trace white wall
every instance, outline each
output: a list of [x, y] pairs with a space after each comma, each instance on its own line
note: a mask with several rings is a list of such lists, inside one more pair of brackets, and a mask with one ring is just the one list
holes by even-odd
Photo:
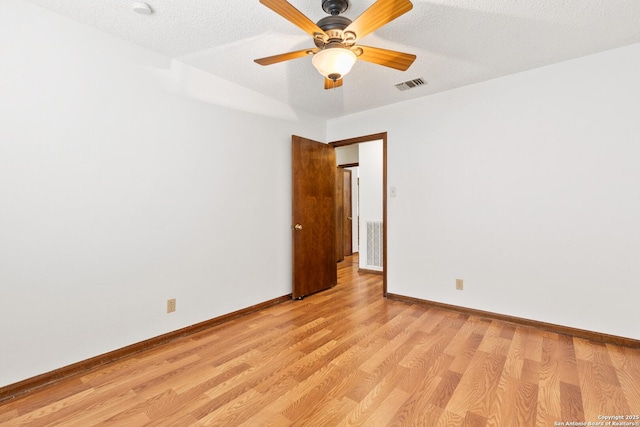
[[[388, 185], [397, 187], [397, 197], [388, 199], [388, 292], [612, 334], [640, 339], [639, 281], [640, 273], [640, 118], [640, 45], [638, 44], [330, 121], [327, 128], [329, 141], [388, 131]], [[455, 291], [455, 278], [465, 280], [465, 291]]]
[[357, 163], [359, 162], [358, 151], [358, 144], [354, 144], [335, 148], [336, 156], [336, 164], [341, 165]]
[[[325, 141], [325, 123], [302, 118], [301, 114], [248, 91], [241, 95], [251, 101], [251, 111], [270, 111], [270, 117], [215, 105], [230, 102], [214, 95], [227, 93], [224, 82], [211, 78], [212, 91], [205, 98], [193, 95], [193, 85], [207, 85], [198, 71], [179, 67], [183, 81], [172, 82], [172, 88], [156, 76], [171, 77], [175, 62], [26, 3], [14, 0], [0, 2], [0, 255], [0, 325], [0, 387], [152, 337], [290, 293], [290, 143], [292, 133]], [[177, 312], [165, 314], [166, 299], [177, 298]], [[195, 75], [193, 82], [183, 80]]]
[[367, 264], [367, 258], [370, 250], [367, 239], [367, 222], [383, 222], [383, 140], [377, 140], [358, 144], [359, 156], [359, 174], [360, 180], [359, 203], [360, 207], [359, 214], [360, 229], [361, 231], [359, 264], [360, 268], [382, 271], [382, 268]]

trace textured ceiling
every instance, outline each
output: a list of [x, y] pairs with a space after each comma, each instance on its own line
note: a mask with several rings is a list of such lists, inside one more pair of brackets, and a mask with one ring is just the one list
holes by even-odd
[[[614, 48], [640, 42], [640, 0], [413, 0], [412, 10], [359, 41], [360, 44], [396, 50], [417, 55], [417, 59], [408, 71], [402, 72], [359, 60], [345, 79], [343, 88], [323, 90], [323, 80], [306, 57], [264, 67], [254, 63], [253, 59], [315, 46], [310, 36], [255, 0], [147, 0], [155, 13], [147, 16], [135, 14], [127, 0], [28, 0], [31, 2], [134, 43], [319, 116], [329, 118], [382, 106]], [[321, 0], [289, 0], [293, 5], [315, 22], [326, 16], [321, 7]], [[353, 20], [372, 4], [374, 0], [350, 0], [350, 8], [343, 14]], [[425, 86], [401, 92], [393, 85], [421, 77], [429, 83]]]

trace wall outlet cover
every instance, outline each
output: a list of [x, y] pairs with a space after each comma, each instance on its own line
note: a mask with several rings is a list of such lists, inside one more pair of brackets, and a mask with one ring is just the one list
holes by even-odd
[[176, 311], [176, 298], [167, 300], [167, 313], [171, 313]]

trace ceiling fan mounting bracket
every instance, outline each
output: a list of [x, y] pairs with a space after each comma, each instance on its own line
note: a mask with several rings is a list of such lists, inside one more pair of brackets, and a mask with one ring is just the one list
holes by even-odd
[[329, 42], [329, 38], [328, 34], [324, 33], [314, 33], [314, 37], [313, 38], [315, 46], [320, 48], [325, 45]]
[[346, 11], [349, 5], [347, 0], [322, 0], [322, 7], [325, 12], [331, 15], [336, 16]]
[[359, 47], [355, 46], [357, 47], [352, 47], [350, 48], [352, 52], [354, 52], [355, 55], [358, 56], [362, 55], [364, 51]]
[[357, 37], [355, 33], [351, 31], [344, 31], [342, 35], [343, 40], [346, 45], [351, 45], [355, 44]]

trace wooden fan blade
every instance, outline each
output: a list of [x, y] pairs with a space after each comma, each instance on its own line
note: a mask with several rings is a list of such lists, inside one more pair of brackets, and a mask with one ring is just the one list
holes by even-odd
[[388, 23], [412, 9], [413, 5], [409, 0], [378, 0], [364, 12], [343, 31], [349, 31], [355, 33], [356, 39], [360, 39], [379, 28]]
[[264, 5], [280, 15], [313, 37], [318, 33], [326, 36], [325, 32], [312, 21], [292, 5], [285, 0], [260, 0], [260, 3]]
[[256, 59], [253, 61], [263, 66], [270, 65], [276, 63], [311, 55], [319, 50], [316, 48], [313, 49], [307, 49], [286, 53], [263, 58]]
[[403, 71], [407, 70], [412, 64], [416, 58], [416, 55], [405, 53], [379, 48], [357, 45], [353, 50], [362, 49], [362, 54], [358, 56], [358, 59], [369, 62]]
[[339, 79], [334, 82], [334, 81], [330, 79], [325, 77], [324, 85], [324, 89], [331, 89], [339, 87], [343, 85], [343, 78]]

